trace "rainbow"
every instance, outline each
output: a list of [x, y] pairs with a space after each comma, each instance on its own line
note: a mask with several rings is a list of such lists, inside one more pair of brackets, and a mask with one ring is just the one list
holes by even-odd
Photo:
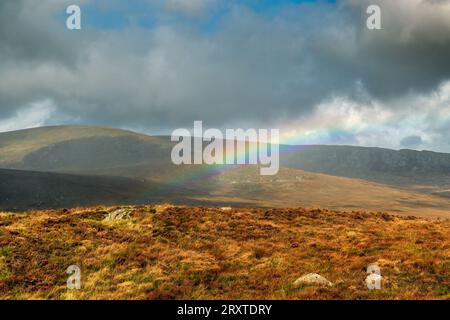
[[[224, 173], [241, 168], [247, 165], [204, 165], [182, 165], [190, 168], [187, 170], [180, 170], [178, 175], [177, 170], [173, 171], [160, 180], [165, 182], [158, 187], [151, 190], [150, 192], [163, 196], [185, 188], [195, 188], [198, 184], [205, 183], [212, 178]], [[300, 131], [298, 129], [284, 130], [284, 134], [282, 134], [279, 143], [280, 149], [280, 158], [289, 154], [300, 152], [312, 146], [331, 144], [343, 144], [342, 142], [349, 138], [353, 130], [338, 128], [327, 128], [326, 130]], [[235, 156], [243, 156], [248, 157], [251, 155], [257, 155], [259, 151], [258, 145], [252, 148], [249, 146], [255, 146], [255, 144], [249, 144], [245, 150], [238, 151]], [[225, 163], [230, 159], [228, 155], [225, 155]]]

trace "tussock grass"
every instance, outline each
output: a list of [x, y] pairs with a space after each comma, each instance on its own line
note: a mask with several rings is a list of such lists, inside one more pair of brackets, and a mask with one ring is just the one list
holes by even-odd
[[[82, 208], [48, 211], [36, 211], [20, 214], [0, 213], [0, 299], [233, 299], [448, 299], [450, 279], [450, 221], [394, 216], [383, 213], [342, 212], [319, 209], [228, 209], [161, 205], [123, 207], [130, 212], [130, 218], [107, 221], [102, 219], [119, 207]], [[293, 288], [293, 280], [309, 272], [319, 273], [335, 284], [331, 287], [304, 286]], [[383, 277], [382, 290], [368, 290], [364, 281], [367, 275], [365, 269], [371, 263], [378, 263]], [[82, 273], [82, 290], [66, 290], [67, 268], [71, 264], [80, 265]]]

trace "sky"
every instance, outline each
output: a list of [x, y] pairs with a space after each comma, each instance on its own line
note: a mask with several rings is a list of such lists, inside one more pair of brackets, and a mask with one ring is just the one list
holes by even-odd
[[[334, 1], [294, 0], [95, 0], [1, 0], [0, 5], [0, 132], [43, 126], [77, 124], [124, 128], [149, 134], [170, 134], [175, 128], [192, 128], [194, 120], [202, 120], [205, 128], [280, 128], [282, 142], [296, 144], [342, 144], [450, 152], [450, 0], [338, 0]], [[82, 13], [82, 30], [66, 30], [66, 7], [72, 4], [80, 5]], [[367, 30], [366, 25], [366, 7], [375, 3], [381, 7], [382, 30]]]

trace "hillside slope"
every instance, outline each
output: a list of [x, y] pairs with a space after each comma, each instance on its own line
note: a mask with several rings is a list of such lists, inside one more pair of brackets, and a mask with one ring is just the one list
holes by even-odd
[[394, 150], [379, 148], [358, 147], [350, 146], [284, 146], [280, 147], [284, 156], [280, 159], [283, 166], [332, 175], [364, 179], [384, 183], [396, 185], [425, 184], [443, 184], [450, 185], [450, 154], [427, 151], [401, 150]]
[[[117, 129], [76, 126], [60, 126], [39, 128], [6, 133], [0, 133], [0, 168], [98, 174], [157, 178], [161, 172], [171, 172], [174, 168], [170, 158], [172, 143], [167, 136], [153, 137]], [[280, 145], [280, 160], [282, 166], [297, 169], [331, 175], [363, 179], [391, 185], [399, 185], [404, 187], [425, 185], [438, 187], [435, 191], [450, 188], [450, 154], [423, 151], [403, 150], [399, 151], [379, 148], [370, 148], [346, 146], [294, 146]]]
[[[428, 220], [361, 212], [347, 213], [316, 209], [222, 209], [210, 207], [176, 207], [168, 205], [159, 205], [154, 207], [101, 207], [62, 211], [31, 212], [26, 214], [0, 213], [0, 299], [449, 299], [450, 281], [450, 221]], [[331, 287], [302, 285], [295, 288], [292, 282], [306, 273], [318, 273], [333, 283]], [[381, 290], [368, 290], [364, 280], [367, 276], [366, 268], [373, 263], [378, 264], [383, 278]], [[78, 265], [81, 270], [81, 290], [66, 290], [67, 270], [70, 265]], [[123, 219], [109, 219], [118, 212], [125, 215]]]
[[143, 190], [146, 185], [142, 182], [135, 180], [118, 177], [98, 177], [62, 174], [7, 170], [0, 169], [0, 210], [5, 210], [24, 211], [33, 208], [57, 208], [103, 204], [112, 204], [124, 202], [136, 196]]
[[[82, 160], [74, 168], [79, 171], [91, 168], [98, 168], [101, 164], [95, 160], [101, 152], [104, 157], [97, 160], [103, 160], [107, 157], [114, 158], [122, 153], [126, 158], [115, 160], [123, 164], [130, 161], [137, 162], [144, 151], [155, 145], [163, 146], [165, 142], [161, 139], [119, 129], [94, 127], [90, 126], [54, 126], [0, 133], [0, 168], [6, 168], [49, 171], [70, 170], [70, 164], [68, 168], [64, 166], [65, 160], [72, 164]], [[130, 150], [121, 150], [126, 143], [132, 143]]]
[[[94, 188], [94, 181], [103, 176], [118, 176], [139, 180], [142, 188], [126, 188], [130, 180], [122, 186], [116, 183], [105, 190], [125, 190], [130, 203], [152, 203], [164, 201], [181, 204], [268, 207], [325, 207], [340, 210], [380, 210], [408, 215], [435, 216], [446, 217], [450, 216], [450, 204], [448, 191], [450, 187], [450, 155], [436, 153], [339, 146], [281, 146], [281, 162], [283, 166], [277, 176], [261, 177], [257, 166], [233, 166], [173, 165], [170, 158], [172, 143], [169, 137], [151, 137], [123, 130], [80, 126], [62, 126], [33, 129], [0, 134], [0, 167], [32, 171], [66, 173], [91, 177], [90, 186], [82, 191], [72, 177], [71, 184], [65, 183], [65, 195], [61, 196], [53, 191], [30, 191], [32, 186], [46, 186], [46, 176], [42, 175], [38, 184], [36, 174], [33, 182], [28, 185], [19, 179], [12, 184], [11, 177], [4, 189], [15, 194], [0, 202], [0, 207], [26, 209], [77, 205], [74, 199], [79, 199], [79, 205], [99, 203], [108, 197], [102, 188]], [[93, 202], [83, 202], [83, 194]], [[120, 196], [113, 203], [122, 202], [124, 198]], [[71, 200], [62, 202], [54, 197]], [[8, 185], [15, 185], [16, 191], [12, 190]], [[69, 186], [74, 188], [71, 192]]]
[[301, 207], [314, 208], [323, 207], [338, 210], [360, 210], [383, 211], [397, 214], [436, 217], [450, 218], [450, 199], [442, 195], [436, 195], [418, 192], [414, 190], [399, 188], [363, 180], [308, 172], [296, 169], [281, 168], [277, 176], [260, 176], [258, 167], [241, 166], [226, 170], [221, 170], [205, 179], [197, 179], [203, 172], [185, 181], [178, 179], [177, 183], [197, 191], [202, 191], [201, 195], [191, 194], [188, 199], [196, 201], [183, 202], [192, 204], [245, 206], [258, 207]]

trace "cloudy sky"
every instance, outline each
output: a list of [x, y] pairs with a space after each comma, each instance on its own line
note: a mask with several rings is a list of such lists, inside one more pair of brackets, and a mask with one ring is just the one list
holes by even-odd
[[[342, 144], [450, 152], [450, 0], [339, 0], [335, 1], [291, 0], [53, 0], [0, 0], [0, 132], [39, 126], [66, 124], [84, 124], [117, 127], [153, 134], [169, 133], [179, 127], [191, 128], [194, 120], [203, 120], [206, 127], [231, 128], [280, 128], [284, 142]], [[382, 30], [369, 30], [365, 27], [366, 9], [369, 4], [378, 4], [382, 10]], [[76, 4], [82, 8], [82, 31], [66, 30], [66, 6]]]

